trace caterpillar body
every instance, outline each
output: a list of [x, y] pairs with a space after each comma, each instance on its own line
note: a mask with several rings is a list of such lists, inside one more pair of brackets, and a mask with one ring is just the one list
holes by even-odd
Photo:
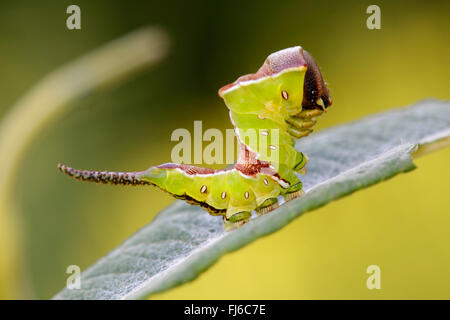
[[[279, 51], [270, 55], [256, 73], [243, 76], [232, 83], [221, 88], [219, 92], [230, 112], [230, 117], [236, 132], [240, 148], [239, 156], [235, 165], [231, 169], [217, 170], [184, 164], [166, 163], [141, 172], [117, 172], [82, 170], [77, 170], [62, 164], [57, 165], [60, 171], [79, 180], [126, 185], [153, 185], [188, 203], [203, 206], [210, 214], [223, 216], [226, 229], [232, 229], [240, 226], [249, 220], [254, 209], [257, 214], [265, 214], [278, 207], [278, 196], [282, 195], [288, 201], [303, 195], [302, 184], [296, 173], [305, 173], [307, 157], [294, 148], [295, 139], [303, 137], [311, 133], [317, 117], [321, 115], [332, 102], [326, 85], [316, 63], [309, 53], [298, 46]], [[257, 130], [254, 139], [247, 139], [248, 129]], [[275, 151], [278, 157], [269, 156]]]

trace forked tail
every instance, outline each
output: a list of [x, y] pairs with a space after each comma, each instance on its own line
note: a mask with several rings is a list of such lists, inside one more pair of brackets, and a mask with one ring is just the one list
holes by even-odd
[[72, 168], [60, 163], [57, 168], [63, 173], [71, 177], [79, 180], [88, 181], [99, 183], [100, 182], [105, 184], [109, 183], [113, 184], [130, 185], [136, 186], [137, 185], [152, 185], [152, 183], [148, 181], [142, 179], [144, 172], [113, 172], [105, 171], [85, 170], [81, 170]]

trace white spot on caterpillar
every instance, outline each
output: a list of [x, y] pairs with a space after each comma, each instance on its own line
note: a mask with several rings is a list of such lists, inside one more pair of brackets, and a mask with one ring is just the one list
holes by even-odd
[[288, 95], [287, 91], [284, 91], [284, 89], [281, 93], [283, 99], [286, 100], [288, 99]]
[[224, 190], [221, 194], [221, 198], [224, 199], [226, 198], [227, 194]]
[[279, 178], [278, 182], [283, 188], [287, 188], [291, 185], [289, 183], [284, 180], [280, 179]]
[[203, 185], [200, 190], [201, 193], [206, 193], [207, 191], [207, 186], [205, 185]]

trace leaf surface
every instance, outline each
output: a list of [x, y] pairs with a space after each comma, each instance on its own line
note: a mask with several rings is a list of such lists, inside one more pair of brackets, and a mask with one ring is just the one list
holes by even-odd
[[346, 195], [415, 168], [411, 155], [419, 155], [450, 145], [450, 102], [428, 100], [409, 107], [395, 109], [325, 130], [298, 141], [296, 148], [309, 156], [308, 173], [301, 177], [307, 192], [305, 196], [283, 204], [276, 210], [264, 216], [254, 218], [241, 228], [228, 232], [223, 231], [222, 219], [208, 215], [203, 209], [178, 201], [159, 213], [153, 221], [130, 237], [124, 243], [102, 258], [81, 275], [81, 290], [63, 289], [54, 299], [141, 299], [176, 286], [195, 278], [228, 252], [236, 250], [265, 235], [275, 232], [303, 213], [317, 208]]

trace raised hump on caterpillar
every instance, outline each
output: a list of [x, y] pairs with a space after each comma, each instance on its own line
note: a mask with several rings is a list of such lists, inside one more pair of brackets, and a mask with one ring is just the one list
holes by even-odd
[[[230, 111], [230, 117], [238, 137], [240, 150], [237, 163], [230, 169], [217, 170], [185, 164], [168, 163], [152, 167], [142, 172], [117, 172], [74, 169], [63, 164], [58, 164], [58, 169], [69, 176], [79, 180], [120, 185], [154, 185], [167, 192], [176, 198], [204, 208], [212, 215], [222, 216], [227, 230], [241, 226], [249, 220], [253, 211], [260, 215], [267, 214], [278, 207], [278, 197], [283, 195], [287, 202], [303, 195], [302, 183], [296, 173], [304, 174], [308, 158], [294, 148], [295, 139], [309, 135], [317, 120], [332, 103], [329, 91], [317, 64], [310, 54], [302, 48], [298, 46], [278, 51], [270, 55], [256, 73], [242, 76], [232, 83], [221, 88], [218, 93]], [[241, 136], [244, 130], [259, 128], [264, 136], [271, 137], [273, 128], [279, 132], [279, 140], [271, 143], [267, 148], [279, 151], [279, 158], [274, 160], [261, 153], [254, 143], [245, 141]]]

